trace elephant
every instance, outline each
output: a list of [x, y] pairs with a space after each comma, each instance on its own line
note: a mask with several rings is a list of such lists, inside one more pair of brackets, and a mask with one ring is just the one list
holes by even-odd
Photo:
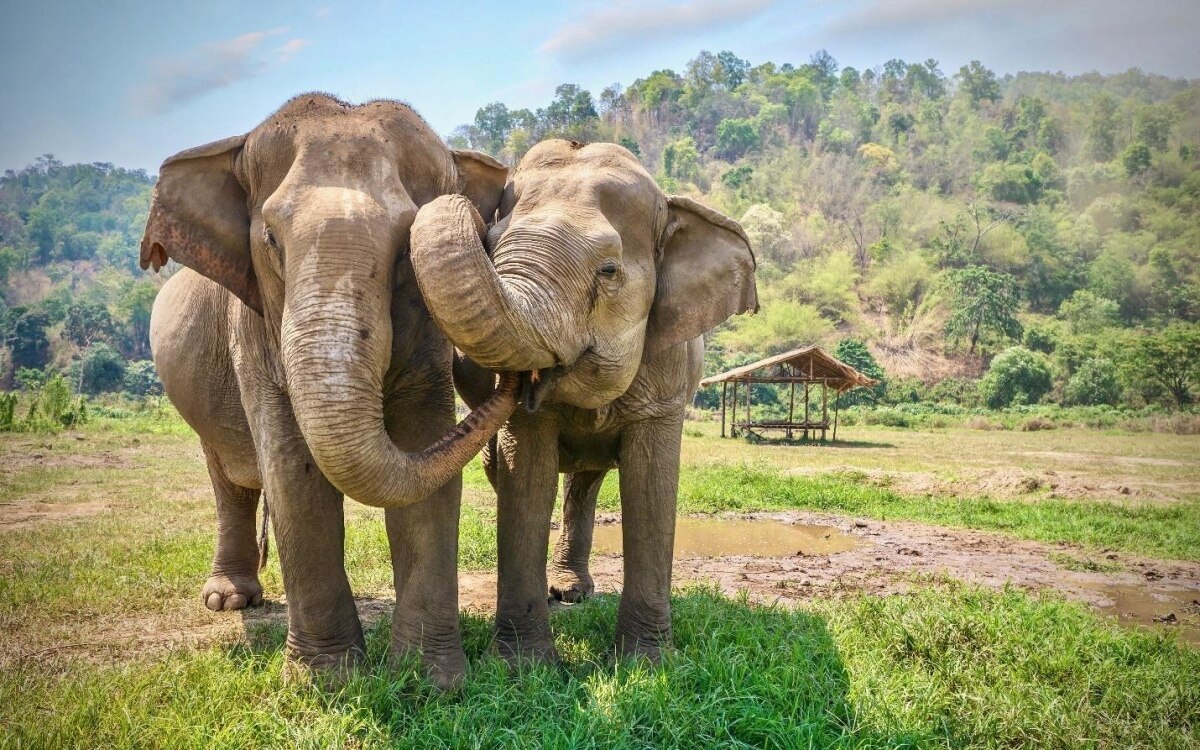
[[[486, 462], [497, 493], [498, 580], [495, 640], [498, 653], [510, 663], [559, 660], [549, 628], [546, 559], [558, 473], [567, 473], [567, 538], [561, 559], [568, 577], [586, 569], [570, 563], [587, 546], [576, 532], [591, 524], [586, 512], [606, 471], [619, 467], [625, 570], [616, 628], [616, 653], [658, 659], [671, 638], [670, 590], [682, 420], [698, 377], [703, 334], [733, 315], [758, 310], [754, 255], [745, 232], [735, 221], [686, 197], [666, 196], [629, 150], [613, 144], [547, 140], [525, 154], [506, 185], [495, 224], [489, 229], [468, 200], [445, 195], [422, 207], [412, 228], [411, 253], [414, 274], [433, 318], [464, 357], [455, 362], [455, 385], [468, 404], [481, 404], [490, 387], [490, 370], [520, 374], [521, 404], [498, 433]], [[447, 277], [462, 280], [453, 289], [440, 281]]]
[[344, 566], [344, 495], [384, 511], [397, 594], [391, 645], [393, 655], [419, 653], [426, 673], [439, 687], [455, 686], [465, 672], [457, 605], [457, 540], [462, 467], [491, 438], [516, 405], [517, 376], [508, 374], [461, 424], [454, 426], [450, 344], [437, 329], [422, 300], [409, 261], [409, 232], [419, 207], [446, 193], [458, 194], [484, 216], [496, 211], [507, 176], [507, 168], [484, 154], [449, 150], [418, 114], [404, 103], [380, 100], [353, 106], [322, 93], [295, 96], [249, 133], [181, 152], [162, 164], [141, 246], [141, 266], [158, 270], [171, 258], [184, 266], [163, 285], [152, 310], [152, 353], [167, 395], [200, 438], [216, 498], [218, 533], [211, 574], [201, 594], [210, 610], [232, 610], [262, 601], [254, 527], [260, 493], [267, 497], [288, 603], [287, 669], [307, 674], [342, 675], [364, 658], [364, 638]]

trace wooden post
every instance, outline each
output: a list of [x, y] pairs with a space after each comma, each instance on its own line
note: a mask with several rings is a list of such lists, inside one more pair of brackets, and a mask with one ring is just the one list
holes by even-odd
[[835, 415], [833, 429], [832, 440], [836, 443], [838, 420], [838, 413], [840, 405], [840, 396], [841, 390], [838, 390], [835, 396]]
[[787, 421], [786, 436], [789, 441], [793, 438], [793, 433], [792, 424], [794, 420], [793, 414], [794, 410], [795, 382], [790, 382], [789, 409]]
[[828, 424], [827, 413], [827, 379], [822, 379], [822, 410], [821, 421], [822, 425], [821, 432], [821, 438], [822, 442], [826, 442], [826, 432]]
[[721, 437], [726, 438], [726, 403], [728, 387], [728, 381], [722, 381], [721, 406]]
[[807, 443], [809, 439], [809, 420], [810, 416], [809, 411], [809, 399], [811, 383], [806, 381], [804, 385], [804, 439]]
[[746, 394], [746, 431], [748, 435], [752, 434], [751, 427], [752, 420], [751, 415], [752, 393], [752, 375], [747, 375]]
[[737, 437], [737, 421], [738, 399], [738, 382], [735, 378], [733, 382], [732, 397], [732, 418], [730, 424], [730, 437]]

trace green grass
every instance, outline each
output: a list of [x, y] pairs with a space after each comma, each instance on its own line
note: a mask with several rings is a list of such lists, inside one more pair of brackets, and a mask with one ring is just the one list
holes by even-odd
[[[1167, 505], [1126, 505], [1041, 498], [1027, 502], [968, 497], [904, 495], [869, 483], [853, 471], [789, 477], [770, 467], [747, 464], [686, 467], [681, 471], [678, 509], [682, 513], [705, 513], [790, 510], [795, 509], [894, 520], [901, 519], [1000, 532], [1024, 538], [1048, 542], [1066, 541], [1094, 548], [1111, 548], [1142, 555], [1200, 561], [1200, 502], [1184, 501]], [[606, 510], [620, 510], [616, 477], [609, 476], [602, 489], [598, 504]]]
[[1161, 635], [1116, 629], [1075, 605], [1011, 591], [991, 592], [945, 582], [906, 596], [833, 600], [799, 611], [752, 606], [701, 588], [683, 592], [675, 599], [675, 651], [661, 667], [612, 662], [608, 654], [615, 622], [615, 597], [604, 597], [553, 615], [564, 669], [534, 668], [512, 677], [488, 651], [490, 622], [467, 614], [462, 619], [473, 674], [460, 694], [437, 697], [409, 666], [386, 667], [387, 620], [369, 629], [369, 666], [340, 691], [328, 693], [298, 683], [281, 684], [283, 627], [262, 627], [243, 645], [174, 652], [162, 659], [111, 666], [75, 665], [66, 674], [31, 663], [0, 676], [0, 745], [11, 747], [529, 747], [974, 747], [1189, 747], [1200, 741], [1200, 652], [1183, 648]]

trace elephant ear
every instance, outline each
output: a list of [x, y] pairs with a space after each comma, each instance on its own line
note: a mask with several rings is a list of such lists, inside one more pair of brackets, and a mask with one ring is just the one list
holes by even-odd
[[181, 152], [163, 161], [141, 245], [140, 266], [158, 271], [171, 258], [220, 284], [257, 312], [262, 313], [262, 304], [250, 256], [250, 225], [246, 194], [234, 173], [234, 164], [245, 142], [245, 136], [237, 136]]
[[758, 311], [755, 275], [756, 262], [747, 235], [737, 222], [689, 198], [669, 195], [667, 221], [658, 269], [656, 293], [647, 327], [645, 353], [654, 354], [707, 332], [734, 314]]
[[458, 191], [474, 204], [485, 224], [491, 224], [494, 220], [508, 176], [508, 168], [495, 159], [481, 152], [454, 149], [452, 152], [459, 178]]

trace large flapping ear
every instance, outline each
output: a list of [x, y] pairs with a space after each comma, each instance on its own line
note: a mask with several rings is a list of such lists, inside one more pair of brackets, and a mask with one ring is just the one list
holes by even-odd
[[459, 176], [458, 192], [466, 197], [473, 203], [486, 224], [491, 224], [494, 220], [508, 176], [508, 168], [495, 159], [485, 154], [475, 151], [454, 149], [452, 153]]
[[141, 246], [140, 266], [158, 271], [170, 258], [217, 282], [261, 315], [262, 304], [250, 256], [249, 219], [246, 194], [234, 173], [234, 163], [245, 141], [245, 136], [237, 136], [181, 152], [167, 159], [161, 168]]
[[737, 222], [689, 198], [670, 195], [668, 199], [668, 217], [658, 269], [656, 293], [647, 328], [645, 352], [652, 354], [705, 333], [733, 315], [758, 309], [755, 275], [756, 262], [747, 235]]

